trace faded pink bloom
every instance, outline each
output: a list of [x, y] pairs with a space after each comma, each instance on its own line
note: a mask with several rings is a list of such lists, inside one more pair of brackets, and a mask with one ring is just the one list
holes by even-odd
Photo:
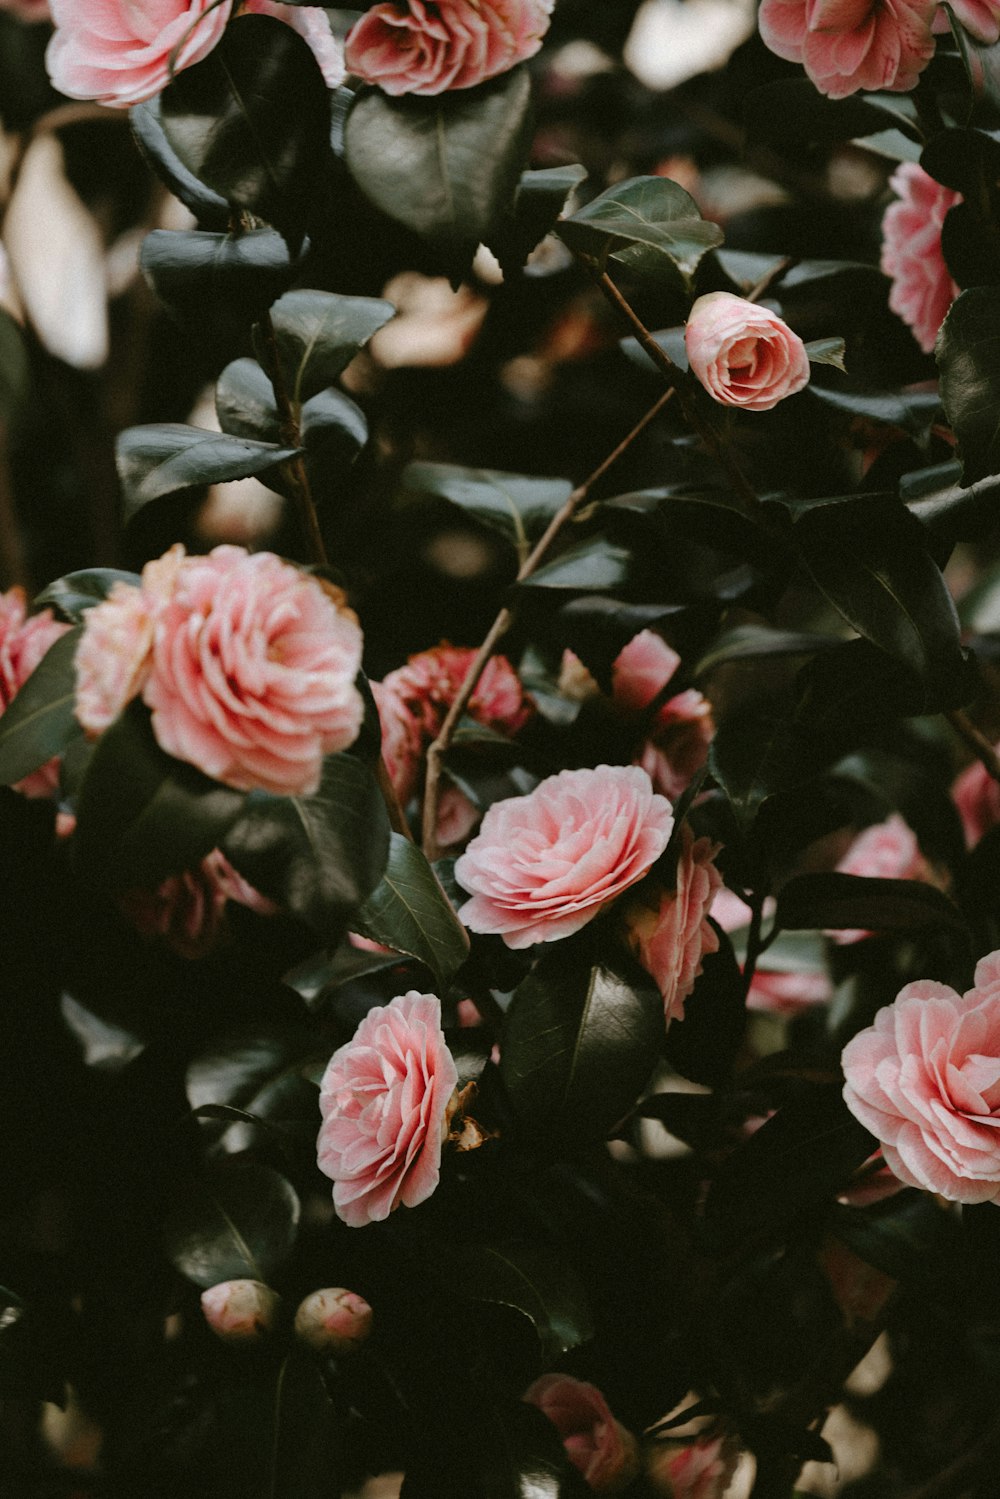
[[370, 685], [378, 710], [382, 736], [382, 756], [400, 803], [405, 807], [415, 791], [424, 743], [424, 735], [421, 722], [413, 713], [405, 700], [389, 683], [387, 678], [383, 683], [372, 681]]
[[701, 693], [694, 689], [689, 689], [669, 699], [657, 712], [650, 736], [641, 747], [637, 761], [649, 774], [656, 790], [676, 801], [706, 761], [715, 730], [711, 705]]
[[699, 297], [692, 306], [685, 330], [685, 345], [692, 372], [716, 402], [750, 411], [768, 411], [785, 398], [800, 391], [809, 381], [809, 363], [803, 342], [778, 315], [727, 292], [715, 292]]
[[448, 1106], [457, 1083], [457, 1070], [442, 1033], [440, 1001], [436, 996], [409, 991], [386, 1006], [372, 1008], [350, 1041], [334, 1052], [320, 1086], [320, 1107], [323, 1121], [318, 1138], [318, 1166], [333, 1182], [333, 1203], [338, 1216], [349, 1226], [358, 1227], [384, 1219], [401, 1204], [412, 1208], [427, 1199], [437, 1187]]
[[1000, 823], [1000, 786], [980, 761], [975, 760], [959, 775], [952, 788], [952, 797], [959, 812], [965, 833], [967, 846], [971, 848], [991, 829]]
[[338, 88], [344, 82], [346, 75], [342, 47], [333, 34], [325, 10], [319, 7], [284, 4], [277, 0], [243, 0], [241, 14], [259, 14], [271, 16], [284, 22], [300, 33], [310, 46], [323, 73], [327, 86], [332, 89]]
[[439, 0], [433, 4], [428, 0], [386, 0], [366, 11], [347, 36], [345, 57], [348, 70], [391, 95], [436, 95], [449, 90], [472, 87], [500, 74], [536, 53], [548, 28], [552, 0]]
[[336, 1287], [317, 1290], [304, 1299], [297, 1309], [294, 1325], [295, 1336], [316, 1351], [344, 1355], [354, 1351], [370, 1337], [373, 1319], [372, 1308], [363, 1297], [347, 1289]]
[[[930, 865], [920, 849], [916, 836], [913, 831], [897, 812], [883, 822], [869, 826], [857, 836], [836, 866], [838, 872], [869, 878], [912, 880], [933, 884], [937, 882]], [[844, 929], [830, 932], [832, 939], [841, 944], [853, 943], [872, 934], [866, 930]]]
[[595, 1492], [613, 1495], [622, 1491], [637, 1477], [639, 1467], [636, 1439], [613, 1416], [602, 1393], [594, 1386], [567, 1375], [551, 1373], [537, 1379], [524, 1394], [523, 1399], [539, 1408], [556, 1428], [562, 1438], [567, 1456]]
[[891, 204], [883, 216], [881, 269], [893, 279], [888, 305], [910, 327], [923, 352], [933, 351], [938, 331], [958, 291], [945, 262], [941, 244], [942, 227], [949, 208], [962, 201], [961, 195], [940, 185], [915, 163], [900, 163], [889, 182], [899, 200]]
[[238, 1343], [251, 1343], [259, 1341], [273, 1327], [280, 1298], [271, 1288], [261, 1282], [250, 1279], [237, 1279], [217, 1284], [201, 1293], [201, 1307], [209, 1328], [224, 1341]]
[[669, 1499], [722, 1499], [734, 1475], [739, 1451], [732, 1439], [724, 1436], [706, 1436], [697, 1439], [679, 1449], [672, 1445], [663, 1447], [654, 1457], [648, 1470], [648, 1475], [654, 1488]]
[[1000, 952], [991, 953], [977, 964], [973, 987], [962, 996], [946, 985], [928, 979], [903, 987], [893, 1004], [879, 1010], [872, 1025], [855, 1036], [843, 1050], [844, 1098], [852, 1113], [881, 1141], [886, 1164], [904, 1184], [932, 1191], [950, 1200], [967, 1203], [1000, 1202]]
[[580, 929], [646, 873], [666, 847], [674, 821], [670, 801], [654, 792], [647, 775], [637, 767], [601, 766], [593, 769], [565, 770], [542, 781], [530, 794], [495, 802], [486, 812], [479, 832], [456, 863], [455, 878], [472, 895], [457, 914], [473, 932], [497, 933], [514, 950], [569, 936]]
[[[951, 0], [952, 8], [961, 25], [978, 40], [986, 44], [993, 44], [1000, 40], [1000, 4], [995, 0]], [[949, 33], [951, 29], [946, 12], [940, 5], [935, 13], [932, 29], [935, 33]]]
[[71, 98], [93, 100], [124, 109], [162, 91], [174, 73], [203, 59], [219, 42], [232, 9], [232, 0], [140, 0], [50, 0], [52, 18], [57, 28], [46, 50], [46, 65], [54, 87]]
[[219, 546], [207, 556], [185, 558], [169, 600], [157, 614], [150, 670], [141, 695], [152, 711], [152, 728], [159, 744], [169, 754], [194, 765], [206, 775], [237, 788], [307, 796], [318, 788], [324, 755], [345, 749], [356, 739], [363, 717], [363, 701], [355, 683], [361, 660], [362, 633], [338, 591], [267, 552], [251, 554], [236, 546]]
[[[40, 663], [50, 648], [71, 626], [56, 620], [49, 609], [28, 617], [24, 590], [15, 586], [0, 596], [0, 715], [7, 709], [18, 692]], [[30, 798], [52, 797], [58, 790], [58, 757], [17, 782], [15, 789]]]
[[436, 831], [436, 840], [440, 849], [453, 849], [468, 837], [479, 818], [479, 811], [466, 794], [455, 784], [447, 784], [442, 787], [439, 801]]
[[713, 861], [721, 848], [706, 837], [695, 840], [688, 823], [682, 827], [675, 889], [658, 891], [655, 907], [640, 899], [629, 904], [623, 912], [629, 944], [642, 965], [653, 978], [663, 996], [666, 1021], [684, 1019], [684, 1004], [703, 969], [703, 957], [719, 950], [719, 937], [706, 918], [723, 881]]
[[860, 90], [910, 91], [935, 50], [931, 27], [937, 0], [763, 0], [759, 13], [760, 34], [766, 45], [781, 58], [802, 64], [818, 91], [832, 98], [842, 98]]
[[277, 913], [279, 907], [257, 891], [237, 872], [219, 849], [215, 849], [194, 868], [169, 877], [154, 891], [135, 888], [124, 893], [119, 900], [123, 910], [141, 936], [161, 940], [181, 957], [192, 960], [204, 957], [214, 948], [221, 934], [226, 906], [230, 900], [261, 915], [271, 916]]

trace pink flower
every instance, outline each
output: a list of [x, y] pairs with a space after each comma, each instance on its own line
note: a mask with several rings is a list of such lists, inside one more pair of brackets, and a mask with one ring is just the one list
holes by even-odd
[[706, 761], [715, 730], [711, 705], [701, 693], [694, 689], [689, 689], [668, 700], [656, 713], [650, 737], [642, 746], [636, 762], [647, 771], [656, 789], [673, 801], [677, 800]]
[[346, 74], [342, 49], [332, 32], [325, 10], [319, 7], [284, 4], [277, 0], [244, 0], [240, 14], [259, 14], [271, 16], [284, 22], [300, 33], [310, 46], [323, 73], [327, 86], [332, 89], [340, 87], [344, 82]]
[[928, 980], [907, 984], [892, 1004], [878, 1011], [873, 1025], [856, 1035], [845, 1048], [842, 1059], [846, 1083], [843, 1095], [852, 1113], [881, 1141], [886, 1164], [904, 1184], [930, 1190], [950, 1200], [967, 1203], [1000, 1202], [1000, 952], [994, 952], [977, 964], [973, 987], [962, 996], [944, 984]]
[[1000, 822], [1000, 786], [979, 760], [973, 762], [959, 775], [952, 788], [952, 797], [961, 817], [968, 847], [973, 847], [986, 833]]
[[193, 869], [168, 877], [154, 892], [137, 888], [125, 892], [120, 899], [122, 908], [141, 936], [160, 939], [181, 957], [193, 960], [206, 956], [215, 946], [221, 934], [227, 902], [232, 901], [260, 914], [269, 916], [277, 913], [277, 906], [249, 885], [233, 867], [219, 849], [215, 849]]
[[455, 784], [445, 784], [442, 789], [439, 801], [436, 831], [436, 840], [440, 849], [453, 849], [467, 838], [479, 818], [478, 809], [466, 794]]
[[615, 702], [627, 709], [641, 711], [647, 707], [675, 674], [680, 664], [680, 657], [657, 633], [647, 629], [632, 638], [615, 659], [612, 665], [612, 694]]
[[802, 64], [817, 89], [831, 98], [842, 98], [861, 89], [899, 91], [911, 90], [935, 50], [931, 27], [937, 0], [763, 0], [759, 13], [760, 34], [766, 45], [781, 58]]
[[[785, 970], [768, 967], [769, 955], [766, 951], [758, 962], [746, 1001], [748, 1009], [780, 1015], [793, 1015], [810, 1006], [827, 1002], [832, 998], [832, 986], [826, 973], [821, 968]], [[711, 915], [728, 934], [748, 927], [751, 917], [751, 908], [733, 892], [723, 887], [718, 890], [711, 908]], [[765, 903], [763, 913], [766, 919], [774, 915], [775, 903], [769, 898]]]
[[348, 70], [392, 95], [436, 95], [448, 90], [472, 87], [500, 74], [536, 53], [549, 26], [550, 0], [439, 0], [433, 4], [428, 0], [386, 0], [366, 11], [347, 36], [345, 57]]
[[[951, 0], [952, 8], [961, 25], [978, 40], [986, 44], [993, 44], [1000, 40], [1000, 6], [996, 0]], [[948, 33], [952, 30], [946, 13], [940, 5], [936, 11], [932, 29], [936, 33]]]
[[382, 755], [392, 784], [401, 803], [405, 807], [415, 791], [424, 743], [424, 736], [420, 720], [414, 715], [404, 698], [390, 686], [387, 678], [382, 684], [373, 680], [370, 684], [378, 710], [382, 736]]
[[695, 839], [686, 822], [681, 829], [681, 845], [675, 889], [659, 892], [655, 908], [636, 900], [623, 912], [629, 942], [639, 961], [656, 982], [664, 1001], [666, 1021], [684, 1019], [684, 1004], [703, 969], [703, 957], [719, 950], [719, 937], [706, 918], [723, 881], [713, 861], [721, 848], [706, 838]]
[[220, 40], [232, 8], [232, 0], [144, 0], [138, 4], [133, 0], [51, 0], [52, 18], [57, 28], [46, 51], [46, 65], [54, 87], [71, 98], [94, 100], [115, 107], [128, 107], [161, 92], [174, 73], [203, 59]]
[[[50, 609], [28, 618], [24, 591], [17, 586], [0, 596], [0, 715], [6, 709], [54, 643], [71, 627], [55, 619]], [[15, 789], [30, 798], [52, 797], [58, 789], [58, 759], [53, 759], [17, 783]]]
[[769, 411], [783, 399], [801, 390], [809, 381], [809, 363], [803, 342], [777, 315], [730, 293], [717, 292], [699, 297], [691, 309], [685, 331], [685, 345], [692, 372], [715, 401], [751, 411]]
[[938, 331], [958, 290], [949, 272], [942, 253], [941, 237], [944, 220], [950, 208], [961, 201], [961, 195], [940, 185], [915, 163], [905, 162], [899, 165], [889, 181], [899, 200], [890, 205], [883, 216], [881, 269], [893, 279], [888, 305], [910, 327], [923, 352], [933, 351]]
[[472, 895], [457, 914], [473, 932], [499, 933], [509, 947], [516, 949], [569, 936], [583, 927], [617, 897], [643, 877], [666, 847], [674, 821], [670, 802], [653, 792], [648, 776], [640, 768], [602, 766], [593, 769], [565, 770], [544, 780], [530, 794], [494, 803], [486, 812], [480, 830], [455, 865], [455, 878]]
[[387, 1005], [370, 1010], [351, 1041], [334, 1052], [321, 1083], [320, 1106], [323, 1120], [318, 1139], [318, 1165], [334, 1182], [333, 1199], [337, 1215], [352, 1228], [383, 1220], [401, 1204], [412, 1208], [430, 1197], [438, 1184], [448, 1105], [457, 1083], [457, 1070], [444, 1039], [439, 998], [410, 990]]
[[206, 557], [187, 557], [179, 569], [171, 596], [157, 614], [150, 669], [143, 690], [157, 741], [167, 753], [193, 764], [205, 774], [233, 787], [299, 795], [311, 795], [319, 785], [324, 755], [347, 748], [359, 734], [364, 703], [354, 683], [361, 661], [362, 637], [355, 615], [344, 606], [340, 592], [266, 552], [251, 555], [237, 546], [219, 546]]
[[655, 1489], [673, 1499], [722, 1499], [735, 1473], [738, 1450], [731, 1438], [716, 1436], [699, 1438], [679, 1449], [672, 1446], [665, 1447], [654, 1459], [648, 1472]]
[[[869, 878], [912, 880], [928, 883], [936, 883], [933, 871], [920, 849], [914, 832], [897, 812], [881, 823], [872, 825], [857, 836], [836, 866], [839, 872]], [[852, 943], [870, 935], [867, 931], [851, 929], [830, 932], [833, 941], [843, 944]]]
[[373, 1318], [372, 1308], [362, 1296], [343, 1288], [335, 1287], [315, 1291], [302, 1301], [296, 1312], [294, 1330], [297, 1337], [318, 1352], [334, 1353], [343, 1355], [355, 1351], [371, 1334]]
[[255, 1343], [273, 1327], [280, 1298], [271, 1288], [261, 1282], [250, 1279], [237, 1279], [218, 1284], [202, 1292], [201, 1305], [206, 1322], [212, 1331], [224, 1341], [238, 1343]]
[[594, 1386], [567, 1375], [550, 1373], [536, 1380], [526, 1392], [523, 1399], [539, 1408], [556, 1428], [562, 1438], [567, 1456], [594, 1491], [613, 1495], [627, 1488], [637, 1475], [639, 1467], [637, 1447], [634, 1437], [613, 1416], [602, 1393]]

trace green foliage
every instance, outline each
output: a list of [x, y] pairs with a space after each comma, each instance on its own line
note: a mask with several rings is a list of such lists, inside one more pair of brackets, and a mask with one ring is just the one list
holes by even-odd
[[962, 459], [962, 483], [971, 485], [1000, 470], [1000, 442], [997, 435], [995, 415], [1000, 379], [1000, 292], [987, 287], [978, 287], [963, 292], [954, 303], [946, 318], [939, 336], [938, 353], [942, 401], [957, 438]]
[[461, 965], [468, 951], [468, 938], [431, 866], [421, 851], [399, 833], [390, 834], [388, 860], [381, 878], [357, 913], [356, 929], [368, 938], [419, 960], [433, 973], [441, 985], [445, 987]]
[[11, 706], [0, 718], [0, 784], [12, 785], [64, 751], [71, 740], [81, 732], [75, 716], [76, 680], [74, 661], [81, 631], [74, 628], [54, 643], [18, 694]]
[[164, 1224], [164, 1247], [169, 1258], [179, 1272], [198, 1287], [207, 1288], [225, 1280], [247, 1278], [266, 1282], [292, 1252], [298, 1231], [301, 1210], [299, 1199], [290, 1182], [271, 1167], [235, 1161], [213, 1164], [199, 1177], [183, 1182], [178, 1203], [170, 1209]]
[[131, 519], [147, 504], [183, 490], [266, 473], [296, 455], [298, 449], [203, 430], [178, 424], [131, 428], [120, 434], [117, 446], [118, 469], [124, 496], [126, 519]]
[[649, 177], [629, 180], [599, 195], [578, 212], [559, 222], [556, 232], [570, 248], [591, 256], [603, 270], [610, 256], [635, 245], [653, 254], [662, 273], [675, 272], [688, 283], [704, 253], [722, 243], [723, 236], [718, 226], [703, 219], [689, 193], [667, 177]]
[[[339, 296], [325, 292], [302, 290], [285, 293], [271, 308], [270, 314], [281, 377], [293, 407], [297, 411], [310, 398], [334, 383], [357, 353], [379, 329], [396, 314], [392, 304], [379, 299]], [[257, 331], [258, 354], [266, 365], [268, 353], [266, 337]]]

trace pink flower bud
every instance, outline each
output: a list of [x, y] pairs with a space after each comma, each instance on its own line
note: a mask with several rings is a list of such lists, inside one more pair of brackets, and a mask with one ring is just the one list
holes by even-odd
[[698, 297], [691, 310], [685, 332], [685, 344], [692, 373], [718, 403], [753, 411], [770, 410], [782, 400], [802, 389], [809, 381], [809, 363], [803, 342], [779, 316], [730, 293], [717, 292]]
[[258, 1340], [273, 1328], [280, 1298], [273, 1290], [261, 1282], [250, 1279], [237, 1279], [220, 1283], [202, 1292], [201, 1305], [208, 1326], [222, 1340], [235, 1343], [250, 1343]]
[[315, 1351], [324, 1353], [347, 1354], [355, 1351], [370, 1336], [373, 1317], [372, 1307], [360, 1295], [340, 1287], [316, 1290], [302, 1301], [296, 1313], [294, 1327], [296, 1336]]

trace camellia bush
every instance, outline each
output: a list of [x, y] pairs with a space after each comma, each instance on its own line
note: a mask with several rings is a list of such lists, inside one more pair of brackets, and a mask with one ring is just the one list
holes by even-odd
[[0, 295], [0, 1004], [0, 1427], [0, 1491], [11, 1499], [348, 1499], [572, 1499], [589, 1492], [684, 1499], [995, 1499], [1000, 1436], [1000, 317], [1000, 4], [995, 0], [766, 0], [719, 56], [662, 79], [685, 8], [635, 0], [388, 0], [351, 12], [263, 0], [3, 0], [0, 27], [6, 254]]

